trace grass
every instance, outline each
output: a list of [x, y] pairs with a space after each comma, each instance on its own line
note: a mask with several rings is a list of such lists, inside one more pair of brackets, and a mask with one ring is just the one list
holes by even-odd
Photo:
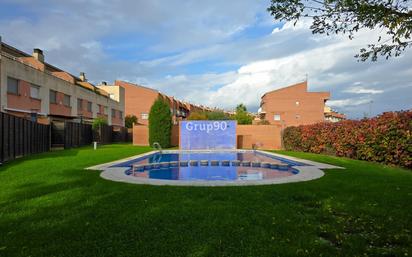
[[101, 179], [98, 172], [83, 170], [86, 167], [145, 152], [148, 148], [125, 145], [107, 145], [94, 152], [90, 147], [42, 154], [19, 160], [0, 167], [0, 256], [153, 256], [407, 256], [412, 254], [412, 173], [406, 170], [365, 162], [304, 153], [282, 152], [289, 155], [344, 166], [347, 170], [328, 170], [323, 178], [314, 181], [270, 186], [201, 188], [145, 186], [112, 182]]

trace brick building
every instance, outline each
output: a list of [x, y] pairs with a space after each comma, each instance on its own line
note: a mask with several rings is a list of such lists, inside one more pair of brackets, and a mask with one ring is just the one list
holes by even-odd
[[33, 54], [30, 55], [9, 45], [2, 42], [0, 37], [0, 111], [8, 113], [47, 124], [53, 121], [64, 121], [68, 120], [78, 122], [91, 123], [95, 117], [103, 117], [107, 119], [109, 125], [119, 126], [124, 126], [124, 90], [120, 88], [110, 88], [111, 94], [117, 94], [112, 98], [104, 86], [97, 87], [88, 82], [84, 73], [77, 77], [50, 64], [45, 61], [45, 57], [42, 50], [38, 49], [34, 49]]
[[179, 120], [184, 120], [189, 116], [191, 112], [208, 111], [212, 111], [213, 109], [207, 107], [196, 105], [178, 100], [172, 96], [168, 96], [154, 89], [147, 87], [123, 81], [117, 80], [115, 82], [115, 86], [118, 86], [124, 89], [125, 93], [125, 111], [126, 115], [135, 115], [138, 119], [138, 125], [148, 125], [148, 121], [150, 109], [155, 100], [159, 97], [164, 98], [169, 105], [172, 116], [173, 123], [177, 124]]
[[[330, 92], [308, 92], [308, 88], [307, 81], [265, 93], [261, 98], [261, 102], [259, 112], [260, 119], [265, 120], [271, 124], [277, 124], [283, 127], [311, 124], [327, 120], [332, 121], [337, 121], [345, 118], [344, 115], [334, 112], [324, 104], [330, 97]], [[325, 110], [329, 110], [327, 114], [326, 114]]]

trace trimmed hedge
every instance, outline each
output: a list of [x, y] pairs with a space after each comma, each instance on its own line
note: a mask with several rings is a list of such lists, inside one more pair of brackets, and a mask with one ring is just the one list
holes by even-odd
[[297, 127], [289, 127], [284, 130], [283, 137], [284, 146], [286, 150], [300, 151], [318, 153], [322, 153], [362, 160], [378, 162], [412, 168], [412, 111], [402, 111], [398, 112], [387, 112], [373, 118], [360, 120], [349, 120], [336, 123], [319, 123], [311, 125], [305, 125]]

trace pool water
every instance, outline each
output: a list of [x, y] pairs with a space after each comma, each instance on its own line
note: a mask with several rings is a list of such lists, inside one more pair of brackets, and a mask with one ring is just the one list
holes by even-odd
[[[126, 174], [131, 176], [154, 179], [171, 180], [243, 180], [255, 180], [274, 179], [283, 177], [292, 176], [299, 172], [291, 166], [301, 166], [302, 164], [270, 155], [252, 151], [246, 151], [242, 152], [234, 151], [232, 152], [188, 152], [158, 153], [117, 164], [111, 167], [127, 167]], [[175, 165], [167, 165], [172, 162]], [[140, 166], [140, 170], [135, 168]], [[196, 165], [191, 164], [196, 163]]]

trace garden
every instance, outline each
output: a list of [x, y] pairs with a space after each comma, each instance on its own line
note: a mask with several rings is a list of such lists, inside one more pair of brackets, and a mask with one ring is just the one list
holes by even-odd
[[101, 179], [97, 171], [84, 170], [87, 167], [150, 151], [149, 147], [138, 147], [127, 144], [104, 145], [96, 150], [88, 147], [38, 154], [0, 166], [0, 256], [218, 256], [407, 256], [412, 254], [412, 216], [410, 210], [412, 199], [412, 173], [408, 170], [397, 167], [339, 157], [308, 153], [280, 151], [284, 154], [345, 167], [345, 170], [326, 170], [324, 177], [313, 181], [280, 185], [235, 187], [182, 187], [138, 185], [118, 183]]

